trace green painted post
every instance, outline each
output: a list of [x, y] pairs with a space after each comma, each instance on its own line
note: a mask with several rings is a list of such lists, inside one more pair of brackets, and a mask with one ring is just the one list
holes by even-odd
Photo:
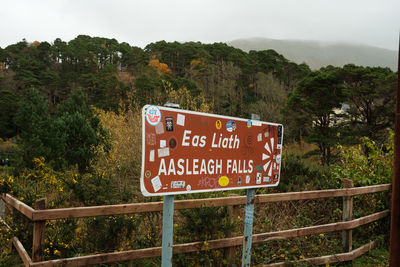
[[253, 223], [254, 207], [254, 203], [255, 189], [247, 189], [247, 194], [245, 212], [244, 238], [243, 241], [242, 263], [242, 267], [245, 266], [250, 266], [251, 260], [251, 255], [252, 235]]
[[163, 203], [163, 225], [162, 232], [163, 230], [162, 237], [162, 267], [168, 267], [172, 266], [173, 243], [173, 225], [174, 203], [174, 195], [165, 195]]

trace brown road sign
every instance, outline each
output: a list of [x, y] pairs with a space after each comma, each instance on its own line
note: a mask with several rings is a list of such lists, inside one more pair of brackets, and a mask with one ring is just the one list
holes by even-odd
[[283, 130], [282, 124], [270, 123], [252, 120], [189, 111], [156, 106], [146, 105], [142, 111], [142, 154], [141, 191], [145, 196], [166, 195], [239, 189], [255, 188], [277, 186], [280, 178]]

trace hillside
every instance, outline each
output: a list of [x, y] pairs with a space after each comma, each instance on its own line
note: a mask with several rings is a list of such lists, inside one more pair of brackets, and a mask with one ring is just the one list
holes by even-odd
[[[0, 266], [20, 266], [21, 260], [11, 242], [37, 254], [50, 263], [81, 260], [86, 264], [101, 264], [87, 261], [91, 255], [100, 260], [129, 260], [122, 255], [147, 255], [152, 258], [135, 259], [134, 266], [160, 266], [159, 248], [162, 243], [162, 215], [154, 209], [135, 209], [139, 207], [160, 207], [161, 196], [145, 197], [141, 191], [143, 179], [150, 179], [174, 189], [164, 178], [170, 174], [186, 184], [186, 193], [196, 193], [189, 185], [189, 167], [184, 175], [179, 175], [180, 164], [164, 164], [163, 156], [171, 160], [172, 153], [186, 159], [186, 166], [199, 167], [206, 154], [219, 162], [221, 153], [229, 153], [219, 147], [201, 147], [201, 132], [189, 127], [189, 116], [182, 120], [163, 113], [155, 133], [148, 134], [142, 130], [142, 108], [145, 104], [162, 105], [168, 102], [179, 104], [181, 109], [232, 116], [247, 119], [257, 113], [262, 121], [276, 122], [284, 125], [284, 137], [272, 143], [271, 138], [279, 133], [270, 127], [257, 127], [256, 120], [232, 134], [236, 118], [208, 124], [198, 118], [191, 121], [211, 134], [219, 133], [220, 137], [239, 138], [240, 146], [231, 151], [233, 160], [256, 153], [255, 148], [260, 146], [270, 152], [253, 161], [254, 168], [246, 174], [257, 184], [271, 185], [269, 180], [279, 178], [279, 187], [257, 190], [257, 194], [265, 194], [342, 188], [344, 178], [351, 178], [355, 187], [390, 183], [393, 176], [393, 132], [394, 124], [397, 75], [388, 68], [348, 65], [311, 71], [308, 65], [294, 63], [272, 49], [246, 52], [223, 43], [204, 44], [197, 42], [182, 43], [161, 41], [149, 44], [143, 49], [115, 39], [80, 35], [70, 41], [55, 40], [29, 43], [25, 40], [0, 49], [0, 195], [7, 193], [6, 203], [16, 203], [27, 219], [18, 212], [5, 211], [5, 226], [0, 222]], [[187, 249], [189, 245], [204, 251], [173, 255], [173, 266], [233, 266], [241, 264], [241, 253], [231, 253], [234, 263], [228, 264], [228, 250], [216, 248], [216, 244], [241, 233], [246, 217], [238, 205], [233, 208], [210, 206], [177, 211], [174, 221], [174, 241]], [[312, 200], [255, 207], [254, 232], [274, 235], [282, 229], [296, 229], [342, 221], [342, 201], [330, 198], [325, 200]], [[342, 250], [340, 233], [324, 233], [320, 232], [309, 237], [298, 237], [294, 240], [269, 240], [264, 244], [257, 244], [252, 259], [253, 266], [336, 254]], [[177, 200], [226, 197], [230, 192], [219, 192], [222, 179], [231, 184], [243, 185], [240, 169], [212, 167], [207, 163], [208, 174], [199, 171], [200, 179], [193, 182], [206, 189], [212, 188], [214, 192], [177, 196]], [[379, 193], [354, 198], [357, 216], [373, 215], [389, 207], [390, 194]], [[386, 250], [390, 224], [383, 221], [371, 224], [356, 233], [357, 245], [376, 240], [379, 249]], [[59, 214], [55, 209], [76, 207], [46, 221], [40, 231], [31, 221], [42, 203], [49, 213]], [[147, 143], [158, 156], [153, 158], [159, 171], [142, 168], [142, 159], [152, 157], [142, 144]], [[279, 150], [285, 148], [282, 157], [269, 156], [279, 163], [266, 165], [280, 174], [266, 172], [265, 157]], [[178, 140], [177, 127], [191, 137], [191, 155], [182, 150], [186, 139]], [[79, 207], [118, 205], [121, 209], [115, 207], [87, 209]], [[349, 106], [343, 112], [334, 112], [344, 103]], [[245, 196], [246, 190], [235, 190], [235, 194]], [[171, 136], [164, 135], [158, 130], [171, 132]], [[73, 209], [83, 219], [71, 215]], [[44, 236], [44, 242], [37, 242], [39, 236]], [[167, 154], [160, 154], [158, 144]], [[101, 212], [83, 214], [84, 210]], [[168, 172], [163, 171], [164, 165], [168, 167]], [[261, 175], [261, 184], [256, 180]]]
[[297, 63], [307, 63], [311, 69], [318, 69], [326, 65], [341, 66], [351, 63], [356, 65], [367, 66], [388, 67], [395, 71], [397, 67], [397, 52], [395, 51], [371, 46], [346, 43], [329, 43], [317, 41], [299, 40], [280, 40], [264, 38], [250, 38], [248, 39], [239, 39], [228, 42], [228, 45], [247, 51], [254, 50], [262, 50], [273, 49], [288, 59]]

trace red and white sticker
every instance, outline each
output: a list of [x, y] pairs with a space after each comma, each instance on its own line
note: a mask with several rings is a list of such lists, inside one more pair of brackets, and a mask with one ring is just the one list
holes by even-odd
[[155, 126], [159, 124], [161, 120], [161, 113], [160, 109], [156, 106], [149, 106], [146, 111], [146, 119], [149, 124], [153, 126]]

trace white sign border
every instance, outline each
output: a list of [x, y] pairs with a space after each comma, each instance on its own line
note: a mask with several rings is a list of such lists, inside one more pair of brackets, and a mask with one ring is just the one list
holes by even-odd
[[[145, 149], [145, 127], [146, 119], [145, 117], [147, 108], [154, 105], [145, 105], [142, 109], [142, 162], [141, 167], [140, 188], [143, 195], [151, 197], [152, 196], [177, 195], [184, 194], [201, 193], [222, 191], [235, 190], [265, 188], [270, 187], [274, 187], [278, 186], [280, 182], [281, 174], [282, 164], [280, 165], [279, 172], [279, 178], [278, 183], [274, 184], [264, 184], [250, 186], [230, 187], [217, 188], [208, 190], [191, 190], [171, 192], [159, 193], [149, 193], [144, 186], [144, 165], [146, 152]], [[203, 116], [213, 117], [217, 118], [247, 122], [249, 119], [214, 114], [180, 109], [164, 107], [162, 106], [156, 106], [160, 109], [161, 115], [163, 110], [167, 111], [171, 111], [179, 113], [193, 114]], [[253, 127], [260, 127], [263, 125], [267, 125], [282, 126], [282, 138], [283, 140], [284, 128], [282, 124], [269, 122], [257, 121], [258, 125]], [[283, 148], [280, 153], [282, 155]]]

